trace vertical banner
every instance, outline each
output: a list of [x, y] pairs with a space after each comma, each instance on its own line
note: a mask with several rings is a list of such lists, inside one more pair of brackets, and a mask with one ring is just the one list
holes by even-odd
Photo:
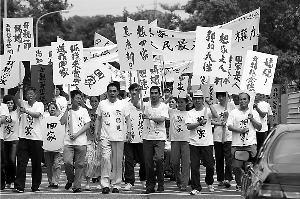
[[279, 124], [281, 123], [279, 118], [280, 116], [280, 112], [281, 94], [281, 86], [279, 85], [273, 85], [272, 88], [271, 93], [266, 100], [270, 104], [273, 114], [273, 124]]
[[251, 92], [262, 93], [260, 94], [270, 95], [276, 66], [278, 56], [248, 50], [245, 62], [244, 70], [242, 75], [241, 84], [241, 90], [246, 90]]
[[108, 39], [99, 34], [95, 32], [94, 39], [94, 47], [103, 47], [111, 45], [114, 45], [114, 43]]
[[51, 102], [54, 97], [54, 93], [53, 76], [53, 70], [52, 66], [46, 65], [31, 65], [31, 85], [35, 85], [37, 96], [37, 100], [42, 102], [45, 104]]
[[[14, 60], [18, 62], [19, 61], [32, 61], [34, 58], [34, 48], [33, 25], [33, 18], [4, 18], [3, 21], [3, 30], [4, 50], [4, 54], [8, 54], [15, 58]], [[12, 56], [15, 55], [17, 56]]]
[[228, 77], [229, 63], [229, 59], [231, 47], [231, 36], [232, 32], [231, 30], [211, 28], [197, 27], [196, 34], [196, 44], [195, 51], [194, 64], [193, 71], [194, 75], [200, 75], [214, 77], [221, 77], [226, 78]]
[[187, 93], [188, 84], [189, 78], [189, 76], [183, 76], [179, 75], [181, 76], [176, 76], [174, 77], [173, 90], [172, 95], [175, 97], [186, 97]]
[[147, 69], [153, 68], [153, 58], [150, 38], [149, 27], [147, 20], [138, 21], [122, 22], [115, 23], [115, 29], [118, 46], [118, 52], [120, 64], [120, 70], [125, 71], [129, 71]]
[[83, 48], [82, 41], [63, 41], [59, 42], [53, 42], [51, 43], [53, 60], [53, 81], [55, 85], [64, 84], [75, 84], [81, 83], [83, 74], [84, 59], [83, 58]]
[[43, 47], [35, 47], [34, 50], [35, 54], [34, 52], [35, 57], [33, 61], [32, 63], [31, 61], [31, 65], [40, 65], [38, 64], [44, 65], [48, 65], [52, 66], [53, 65], [52, 60], [52, 47], [50, 46], [45, 46]]

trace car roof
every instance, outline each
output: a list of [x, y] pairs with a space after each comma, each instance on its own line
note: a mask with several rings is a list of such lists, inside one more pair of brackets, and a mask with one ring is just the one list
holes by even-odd
[[284, 132], [288, 132], [287, 131], [289, 132], [294, 131], [300, 131], [300, 124], [280, 124], [277, 126], [276, 133], [277, 134]]

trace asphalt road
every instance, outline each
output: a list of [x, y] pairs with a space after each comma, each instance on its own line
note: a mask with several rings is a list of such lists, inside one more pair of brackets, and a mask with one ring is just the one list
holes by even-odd
[[[202, 188], [201, 196], [191, 196], [189, 193], [191, 190], [190, 186], [185, 193], [178, 189], [175, 182], [171, 181], [167, 178], [165, 180], [165, 191], [161, 193], [156, 193], [147, 195], [142, 192], [146, 191], [142, 188], [140, 181], [136, 181], [135, 185], [134, 190], [130, 191], [124, 191], [121, 189], [119, 194], [111, 193], [106, 195], [102, 194], [100, 189], [96, 187], [100, 184], [98, 183], [91, 183], [91, 187], [92, 191], [84, 191], [81, 193], [73, 193], [71, 189], [67, 191], [63, 188], [66, 182], [66, 176], [64, 172], [62, 172], [60, 181], [60, 185], [58, 189], [51, 189], [47, 187], [48, 185], [47, 177], [45, 172], [45, 168], [42, 170], [44, 171], [43, 176], [42, 183], [40, 187], [41, 192], [35, 193], [31, 192], [31, 179], [30, 168], [28, 169], [25, 192], [20, 194], [16, 193], [13, 193], [11, 189], [6, 189], [0, 192], [0, 198], [7, 199], [70, 199], [93, 198], [109, 198], [113, 199], [117, 198], [140, 199], [145, 198], [149, 199], [162, 198], [170, 199], [195, 198], [202, 198], [235, 199], [241, 198], [239, 193], [235, 191], [235, 183], [233, 180], [231, 188], [219, 187], [217, 186], [216, 175], [215, 176], [215, 192], [213, 193], [208, 192], [207, 186], [204, 181], [205, 175], [205, 168], [201, 166], [201, 182]], [[138, 179], [138, 169], [136, 166], [135, 171], [136, 175], [136, 179]], [[82, 189], [84, 190], [86, 184], [84, 180], [82, 184]], [[122, 189], [125, 185], [123, 182]]]

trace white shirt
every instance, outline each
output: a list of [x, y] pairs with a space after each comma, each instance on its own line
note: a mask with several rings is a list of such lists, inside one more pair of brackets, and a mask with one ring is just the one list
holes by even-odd
[[19, 114], [18, 109], [15, 110], [9, 113], [9, 118], [10, 116], [11, 121], [10, 123], [6, 123], [4, 126], [4, 141], [12, 141], [19, 140]]
[[[244, 112], [239, 110], [240, 109], [234, 109], [229, 113], [229, 117], [227, 122], [227, 126], [229, 126], [229, 125], [243, 129], [243, 128], [247, 128], [250, 130], [246, 133], [240, 133], [232, 132], [232, 146], [247, 146], [255, 144], [257, 144], [256, 135], [256, 130], [248, 119], [248, 115], [250, 112], [249, 108], [248, 110]], [[260, 118], [258, 113], [256, 112], [258, 111], [253, 110], [252, 115], [253, 113], [253, 118], [258, 122], [260, 122]]]
[[269, 103], [264, 101], [260, 101], [257, 105], [259, 109], [263, 112], [267, 112], [268, 113], [264, 116], [266, 117], [260, 117], [260, 120], [262, 125], [262, 129], [259, 131], [257, 132], [267, 132], [268, 130], [268, 123], [267, 125], [268, 117], [269, 115], [273, 115], [273, 113]]
[[27, 101], [23, 101], [23, 107], [27, 110], [31, 112], [37, 112], [41, 114], [40, 117], [36, 118], [34, 118], [31, 116], [25, 113], [21, 114], [20, 126], [19, 131], [19, 137], [22, 138], [33, 140], [43, 140], [42, 137], [42, 128], [41, 124], [44, 112], [44, 106], [42, 102], [40, 102], [36, 101], [32, 106], [29, 105]]
[[[166, 134], [165, 121], [163, 122], [157, 123], [152, 120], [146, 119], [144, 121], [144, 128], [143, 135], [143, 139], [150, 140], [164, 140], [164, 142], [167, 138]], [[167, 118], [169, 117], [168, 110], [169, 108], [165, 103], [161, 102], [160, 103], [158, 107], [155, 107], [157, 108], [151, 106], [151, 102], [146, 102], [148, 103], [144, 103], [144, 112], [146, 115], [150, 115], [152, 117], [163, 117]]]
[[[211, 112], [209, 108], [207, 108], [208, 119], [207, 120], [206, 124], [203, 126], [198, 126], [197, 128], [190, 130], [190, 145], [197, 146], [208, 146], [213, 145], [213, 136], [211, 122], [211, 116], [212, 118]], [[195, 108], [189, 111], [188, 110], [187, 118], [185, 122], [187, 124], [197, 123], [198, 122], [198, 118], [200, 118], [204, 119], [204, 113], [205, 108], [203, 107], [204, 108], [200, 111], [196, 111]]]
[[128, 110], [130, 114], [131, 122], [131, 136], [129, 142], [132, 143], [142, 143], [142, 139], [144, 124], [144, 120], [142, 116], [142, 114], [143, 114], [141, 110], [136, 108], [132, 103], [127, 101]]
[[[0, 103], [0, 116], [3, 116], [8, 117], [9, 115], [9, 111], [7, 105], [3, 103]], [[4, 124], [0, 124], [1, 125], [0, 128], [0, 139], [3, 139], [4, 138], [3, 134], [4, 128]]]
[[108, 100], [101, 100], [99, 104], [96, 112], [98, 116], [101, 116], [101, 122], [102, 120], [101, 127], [101, 139], [106, 139], [110, 141], [124, 141], [126, 140], [127, 128], [125, 121], [125, 117], [129, 115], [130, 114], [124, 102], [118, 99], [117, 98], [116, 102], [112, 103], [107, 99]]
[[185, 121], [186, 121], [188, 111], [182, 111], [175, 109], [169, 109], [170, 121], [170, 132], [169, 130], [170, 136], [170, 140], [173, 141], [185, 141], [189, 142], [190, 132], [187, 128]]
[[[215, 143], [216, 142], [222, 142], [223, 140], [223, 127], [221, 126], [215, 126], [213, 135]], [[217, 122], [225, 121], [224, 118], [225, 107], [224, 107], [219, 104], [215, 104], [214, 107], [218, 115], [220, 120]], [[232, 132], [228, 130], [228, 129], [226, 125], [225, 136], [224, 141], [232, 141]], [[227, 108], [228, 113], [229, 113], [234, 109], [236, 108], [232, 103], [228, 103]]]
[[87, 145], [87, 139], [86, 132], [85, 132], [78, 136], [75, 140], [71, 140], [70, 137], [70, 114], [72, 117], [72, 126], [73, 134], [74, 134], [81, 130], [85, 124], [91, 121], [90, 118], [88, 111], [84, 108], [80, 106], [78, 110], [77, 111], [71, 110], [70, 110], [68, 122], [68, 125], [66, 125], [66, 132], [64, 138], [64, 145]]

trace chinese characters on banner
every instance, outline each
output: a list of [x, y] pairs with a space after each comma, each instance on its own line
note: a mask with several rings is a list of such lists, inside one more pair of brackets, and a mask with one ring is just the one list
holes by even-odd
[[174, 77], [173, 90], [172, 95], [175, 97], [186, 97], [187, 93], [188, 82], [189, 80], [189, 76], [180, 76], [182, 75], [178, 76], [178, 75]]
[[142, 116], [143, 115], [142, 111], [139, 111], [135, 109], [130, 109], [131, 127], [131, 131], [132, 133], [129, 142], [132, 143], [140, 143], [142, 141], [142, 137], [144, 126], [144, 120]]
[[31, 65], [47, 65], [51, 66], [53, 65], [52, 60], [52, 47], [50, 46], [46, 46], [42, 47], [36, 47], [34, 48], [35, 52], [35, 58]]
[[196, 42], [194, 62], [193, 73], [195, 75], [200, 75], [214, 77], [221, 77], [226, 78], [228, 77], [229, 63], [229, 59], [231, 47], [231, 30], [211, 28], [197, 27], [196, 34]]
[[23, 63], [21, 63], [21, 80], [19, 80], [19, 62], [14, 60], [10, 60], [10, 57], [13, 55], [5, 54], [4, 55], [0, 55], [1, 59], [1, 64], [0, 62], [1, 67], [0, 82], [0, 87], [3, 88], [8, 89], [16, 87], [20, 81], [22, 81], [25, 75], [25, 69], [23, 65]]
[[108, 39], [97, 33], [95, 33], [94, 40], [94, 47], [103, 47], [107, 46], [114, 45], [114, 43]]
[[39, 64], [40, 65], [31, 65], [31, 85], [36, 85], [35, 89], [36, 87], [37, 100], [42, 102], [45, 104], [50, 103], [52, 100], [54, 96], [53, 90], [54, 92], [53, 77], [53, 70], [52, 66], [47, 65], [43, 65]]
[[120, 65], [120, 70], [124, 71], [128, 71], [148, 69], [153, 68], [153, 59], [152, 50], [150, 42], [149, 26], [147, 20], [137, 21], [123, 22], [115, 23], [115, 29], [118, 46], [119, 61]]
[[271, 92], [271, 93], [268, 98], [266, 98], [268, 103], [270, 104], [273, 114], [273, 124], [279, 124], [279, 116], [280, 102], [281, 92], [280, 85], [273, 85]]
[[75, 85], [81, 82], [82, 81], [83, 71], [83, 67], [84, 63], [83, 58], [83, 50], [82, 41], [64, 41], [60, 42], [52, 42], [51, 44], [52, 48], [53, 72], [53, 81], [55, 85], [64, 84], [75, 84]]
[[[164, 56], [164, 61], [190, 60], [194, 60], [194, 55], [196, 35], [196, 31], [184, 32], [174, 31], [161, 28], [158, 27], [154, 24], [150, 24], [150, 30], [151, 44], [154, 54], [160, 54]], [[223, 25], [217, 26], [213, 28], [215, 28], [232, 30], [232, 35], [231, 42], [232, 46], [231, 49], [239, 50], [245, 48], [258, 44], [259, 28], [260, 13], [260, 9], [257, 9]]]
[[102, 64], [109, 66], [107, 67], [111, 70], [112, 80], [113, 81], [126, 81], [126, 76], [128, 76], [128, 72], [126, 71], [121, 71], [110, 64], [108, 63], [104, 63]]
[[[154, 65], [154, 67], [153, 69], [149, 69], [139, 70], [138, 72], [140, 79], [139, 85], [140, 85], [141, 92], [143, 97], [149, 97], [150, 95], [150, 88], [153, 86], [161, 86], [161, 71], [158, 65]], [[136, 80], [136, 84], [137, 82], [137, 78], [133, 80]], [[135, 74], [133, 73], [132, 73], [133, 75]]]
[[3, 27], [4, 49], [4, 54], [8, 54], [11, 55], [11, 60], [17, 61], [32, 61], [34, 56], [34, 48], [33, 25], [33, 18], [4, 18], [3, 21]]
[[65, 126], [61, 125], [59, 119], [61, 118], [53, 116], [50, 116], [45, 118], [42, 121], [42, 127], [43, 145], [43, 149], [46, 150], [51, 151], [55, 151], [62, 148], [63, 146], [64, 133], [61, 133], [65, 131]]
[[97, 96], [102, 94], [106, 92], [106, 86], [102, 85], [107, 85], [111, 80], [111, 70], [105, 65], [101, 63], [92, 61], [88, 61], [84, 63], [85, 72], [83, 76], [82, 77], [82, 82], [77, 85], [78, 89], [85, 94], [91, 96]]
[[241, 90], [245, 90], [247, 91], [259, 93], [267, 95], [270, 95], [276, 66], [278, 56], [248, 50], [247, 53], [244, 69], [241, 81]]

